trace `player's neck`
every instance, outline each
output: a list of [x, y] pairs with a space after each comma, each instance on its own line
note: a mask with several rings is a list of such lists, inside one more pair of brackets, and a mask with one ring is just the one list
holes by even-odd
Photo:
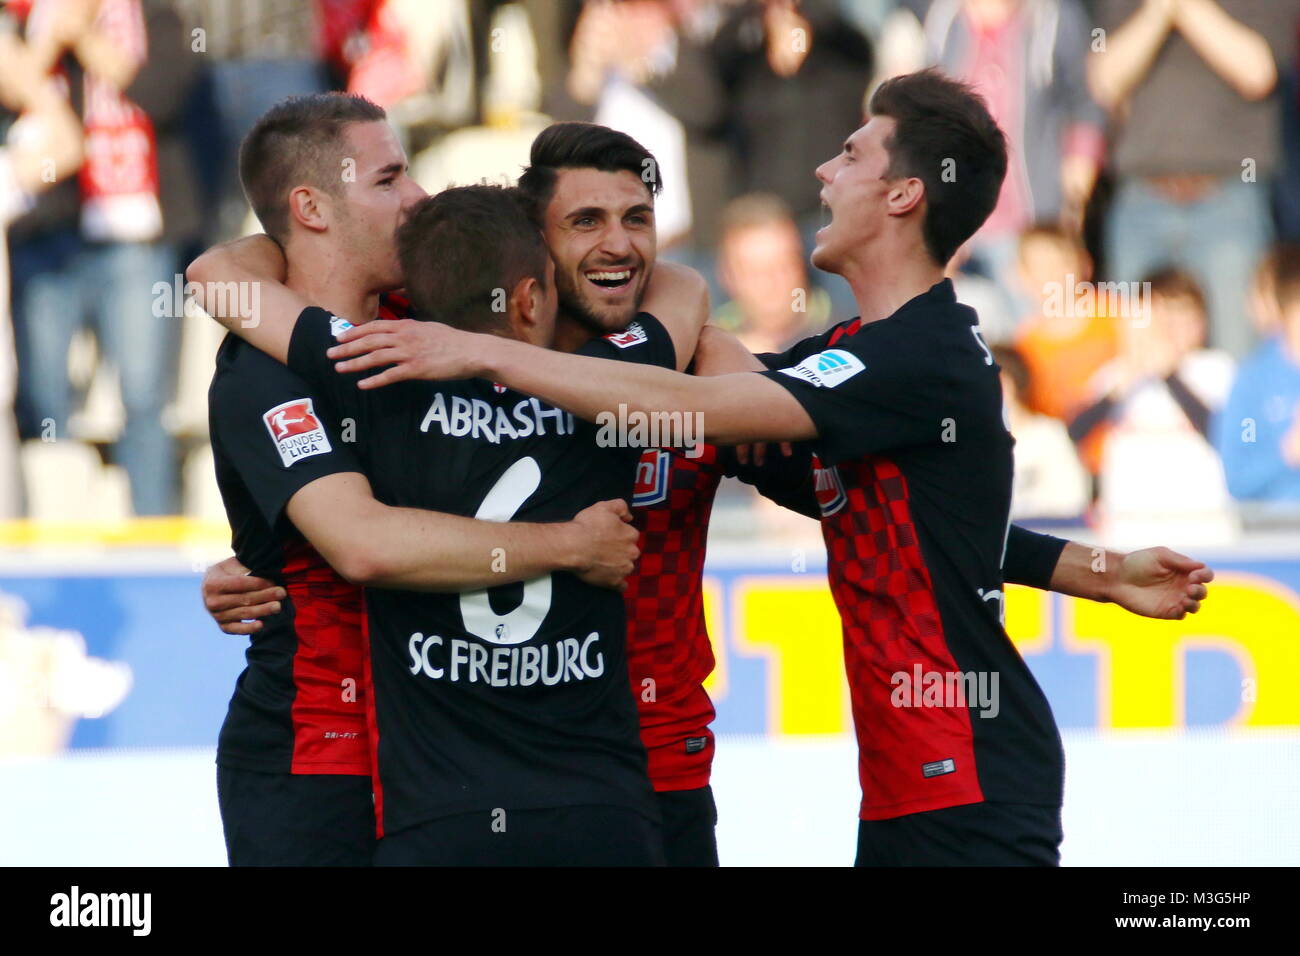
[[867, 323], [887, 318], [912, 299], [924, 293], [945, 278], [944, 268], [933, 262], [922, 246], [909, 249], [905, 248], [864, 249], [841, 273], [853, 291], [862, 322]]
[[299, 260], [290, 255], [288, 262], [286, 285], [315, 305], [325, 309], [355, 324], [364, 324], [377, 316], [379, 293], [370, 289], [345, 269], [332, 268], [328, 263], [316, 267], [308, 268]]
[[557, 316], [553, 348], [558, 351], [568, 353], [575, 352], [594, 337], [593, 332], [586, 326], [561, 309]]

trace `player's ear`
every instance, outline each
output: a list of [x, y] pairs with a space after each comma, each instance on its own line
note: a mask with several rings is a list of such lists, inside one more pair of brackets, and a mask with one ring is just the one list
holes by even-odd
[[512, 311], [516, 313], [522, 323], [528, 326], [536, 325], [541, 316], [545, 298], [539, 282], [536, 278], [528, 276], [520, 279], [512, 289], [510, 297]]
[[535, 337], [541, 312], [540, 299], [536, 294], [538, 284], [536, 278], [526, 277], [517, 281], [510, 291], [508, 297], [508, 320], [514, 338], [530, 343]]
[[329, 205], [328, 198], [312, 187], [304, 185], [292, 189], [288, 197], [290, 219], [310, 230], [316, 232], [324, 231], [328, 224]]
[[924, 183], [919, 178], [913, 177], [898, 179], [890, 190], [888, 198], [888, 207], [890, 214], [899, 216], [907, 214], [918, 208], [925, 195]]

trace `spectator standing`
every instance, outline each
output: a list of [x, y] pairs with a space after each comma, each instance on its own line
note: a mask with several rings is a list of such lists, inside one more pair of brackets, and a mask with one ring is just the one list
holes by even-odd
[[1089, 59], [1089, 83], [1097, 99], [1118, 121], [1112, 160], [1118, 186], [1105, 228], [1107, 271], [1111, 277], [1129, 281], [1169, 263], [1190, 271], [1207, 291], [1211, 343], [1237, 356], [1245, 355], [1255, 338], [1244, 316], [1251, 271], [1271, 240], [1270, 183], [1279, 165], [1278, 65], [1294, 52], [1294, 31], [1300, 0], [1104, 0], [1100, 7], [1103, 45]]
[[1018, 237], [1024, 229], [1039, 221], [1058, 221], [1071, 235], [1081, 232], [1084, 212], [1104, 157], [1104, 113], [1089, 94], [1086, 78], [1089, 35], [1088, 22], [1078, 0], [933, 0], [924, 22], [929, 61], [973, 85], [985, 98], [995, 119], [1008, 136], [1008, 170], [996, 209], [972, 241], [973, 264], [998, 282], [1017, 315], [1027, 306], [1014, 287]]
[[13, 408], [16, 390], [17, 364], [10, 317], [9, 262], [5, 229], [14, 218], [31, 208], [34, 196], [62, 179], [73, 179], [81, 157], [81, 123], [53, 82], [41, 75], [17, 33], [17, 24], [5, 13], [0, 13], [0, 59], [7, 67], [0, 72], [0, 109], [5, 115], [7, 129], [0, 144], [0, 519], [18, 518], [22, 504], [18, 459], [18, 433]]
[[329, 82], [321, 50], [330, 34], [321, 24], [322, 13], [351, 19], [351, 12], [333, 9], [325, 0], [175, 0], [187, 23], [192, 25], [201, 44], [202, 61], [208, 65], [206, 92], [215, 115], [205, 131], [211, 135], [213, 148], [204, 154], [205, 176], [216, 182], [218, 221], [212, 239], [228, 238], [241, 234], [249, 211], [238, 181], [236, 158], [239, 144], [259, 116], [286, 96], [323, 92]]
[[[57, 237], [58, 254], [25, 278], [21, 308], [32, 405], [38, 420], [51, 423], [57, 437], [68, 437], [74, 397], [66, 360], [74, 333], [89, 320], [101, 351], [117, 369], [126, 421], [115, 454], [129, 475], [133, 508], [137, 515], [173, 514], [177, 509], [177, 466], [175, 446], [163, 416], [173, 390], [180, 331], [171, 290], [177, 278], [180, 246], [200, 231], [192, 163], [181, 132], [182, 118], [198, 65], [186, 41], [180, 19], [168, 4], [135, 0], [38, 0], [28, 20], [32, 51], [42, 73], [60, 62], [76, 61], [68, 80], [79, 87], [86, 158], [79, 173], [80, 207], [76, 228], [66, 222]], [[159, 283], [170, 291], [159, 297]]]
[[[873, 71], [873, 53], [869, 40], [832, 0], [746, 0], [730, 11], [718, 30], [711, 49], [727, 96], [726, 114], [737, 160], [735, 184], [727, 195], [760, 192], [777, 195], [791, 208], [808, 254], [814, 248], [813, 234], [823, 225], [819, 182], [810, 172], [840, 151], [845, 134], [862, 124], [865, 94]], [[816, 282], [832, 296], [837, 312], [852, 314], [856, 307], [846, 283], [834, 276], [817, 277]]]

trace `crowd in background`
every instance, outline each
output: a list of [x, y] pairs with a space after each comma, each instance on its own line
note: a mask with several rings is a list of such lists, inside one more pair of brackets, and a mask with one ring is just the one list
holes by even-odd
[[665, 187], [656, 208], [661, 256], [700, 268], [713, 288], [717, 320], [757, 351], [774, 351], [855, 313], [846, 283], [811, 268], [807, 256], [824, 215], [813, 172], [861, 122], [872, 89], [886, 77], [933, 64], [975, 85], [1008, 135], [1010, 166], [997, 209], [949, 269], [961, 299], [975, 307], [1001, 369], [1016, 448], [1016, 516], [1092, 523], [1112, 535], [1146, 535], [1151, 521], [1178, 521], [1198, 538], [1230, 539], [1243, 521], [1281, 520], [1300, 512], [1300, 244], [1300, 105], [1300, 0], [398, 0], [9, 0], [0, 18], [0, 222], [6, 222], [8, 289], [0, 301], [0, 517], [101, 520], [122, 515], [217, 514], [203, 407], [217, 330], [182, 310], [183, 265], [202, 247], [252, 228], [235, 173], [238, 142], [260, 114], [284, 96], [336, 89], [362, 93], [388, 109], [426, 189], [518, 173], [533, 134], [552, 119], [589, 119], [628, 131], [656, 154]]

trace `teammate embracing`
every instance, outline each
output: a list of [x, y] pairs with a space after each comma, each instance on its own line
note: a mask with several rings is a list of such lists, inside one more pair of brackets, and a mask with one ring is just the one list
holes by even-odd
[[[231, 335], [221, 346], [210, 394], [210, 428], [219, 485], [230, 519], [236, 556], [204, 581], [210, 608], [229, 632], [252, 634], [247, 665], [237, 684], [218, 743], [218, 791], [229, 861], [233, 865], [370, 865], [375, 841], [360, 584], [453, 591], [523, 580], [553, 570], [574, 571], [592, 583], [617, 586], [637, 554], [624, 503], [607, 502], [585, 511], [573, 522], [504, 525], [378, 503], [362, 473], [348, 429], [325, 394], [277, 362]], [[241, 177], [254, 209], [288, 254], [289, 286], [307, 298], [352, 315], [394, 318], [407, 314], [404, 298], [381, 293], [401, 285], [394, 230], [423, 191], [406, 176], [405, 158], [379, 108], [358, 97], [328, 95], [291, 99], [270, 110], [249, 134], [241, 152]], [[209, 286], [213, 310], [230, 297], [230, 286]], [[495, 566], [489, 556], [495, 547], [509, 548], [509, 567]], [[225, 580], [245, 591], [237, 598], [219, 593]], [[339, 176], [350, 162], [355, 176]], [[262, 577], [240, 577], [249, 568]]]
[[[346, 333], [331, 353], [345, 374], [385, 368], [359, 384], [368, 390], [410, 380], [481, 375], [545, 398], [590, 420], [626, 405], [626, 413], [702, 414], [705, 439], [722, 443], [813, 440], [823, 479], [844, 490], [822, 508], [831, 588], [843, 621], [845, 656], [859, 745], [862, 792], [858, 864], [1055, 864], [1059, 859], [1063, 754], [1048, 702], [1002, 627], [1001, 604], [1008, 530], [1012, 441], [1003, 421], [997, 371], [971, 310], [957, 304], [943, 267], [993, 209], [1006, 169], [1006, 142], [979, 98], [961, 84], [929, 71], [893, 79], [874, 94], [870, 122], [847, 138], [842, 153], [817, 170], [833, 219], [819, 234], [813, 263], [847, 278], [863, 314], [765, 360], [771, 371], [708, 377], [616, 366], [426, 324], [399, 323]], [[1063, 589], [1143, 609], [1159, 617], [1179, 617], [1198, 608], [1212, 574], [1205, 566], [1162, 549], [1107, 557], [1107, 570], [1088, 579], [1085, 562], [1063, 543], [1042, 551], [1036, 577], [1069, 578]], [[967, 694], [939, 700], [897, 694], [899, 678], [919, 672], [951, 683], [996, 675], [1001, 679], [999, 707], [983, 708]]]

